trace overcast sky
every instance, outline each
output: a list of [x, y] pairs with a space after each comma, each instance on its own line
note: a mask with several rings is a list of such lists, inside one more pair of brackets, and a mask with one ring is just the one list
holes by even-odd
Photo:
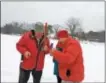
[[88, 2], [81, 2], [76, 1], [74, 2], [70, 1], [70, 2], [54, 2], [56, 1], [52, 2], [53, 1], [47, 2], [48, 1], [42, 2], [44, 1], [36, 2], [23, 2], [19, 1], [21, 2], [1, 2], [1, 26], [5, 25], [5, 23], [9, 23], [13, 21], [22, 22], [34, 23], [40, 21], [44, 23], [44, 22], [48, 22], [48, 23], [53, 25], [54, 24], [59, 24], [63, 26], [64, 28], [66, 22], [69, 17], [75, 17], [80, 18], [81, 22], [82, 22], [82, 26], [85, 32], [86, 31], [93, 30], [95, 31], [102, 30], [106, 29], [104, 27], [104, 2], [92, 2], [94, 1]]

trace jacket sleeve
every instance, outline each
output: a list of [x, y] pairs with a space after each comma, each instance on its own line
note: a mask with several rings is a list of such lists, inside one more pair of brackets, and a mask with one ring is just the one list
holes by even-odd
[[53, 52], [53, 56], [55, 59], [56, 60], [60, 63], [65, 63], [69, 64], [73, 63], [76, 59], [76, 56], [77, 58], [79, 51], [80, 53], [80, 47], [74, 44], [70, 46], [69, 46], [66, 51], [67, 52], [61, 52], [56, 50]]
[[22, 54], [26, 53], [24, 52], [27, 51], [27, 49], [25, 45], [26, 44], [25, 37], [25, 33], [16, 44], [16, 47], [18, 51]]
[[45, 46], [46, 44], [49, 49], [46, 51], [44, 51], [46, 55], [47, 53], [48, 55], [50, 48], [50, 42], [48, 38], [46, 38], [46, 40], [44, 44]]

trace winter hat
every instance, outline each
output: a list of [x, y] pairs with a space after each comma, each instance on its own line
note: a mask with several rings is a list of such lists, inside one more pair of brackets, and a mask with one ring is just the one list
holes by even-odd
[[69, 36], [67, 30], [61, 30], [57, 32], [57, 37], [60, 38], [67, 38]]

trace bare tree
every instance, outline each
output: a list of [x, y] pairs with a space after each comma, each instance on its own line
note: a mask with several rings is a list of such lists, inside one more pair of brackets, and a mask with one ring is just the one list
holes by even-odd
[[58, 24], [56, 24], [52, 26], [53, 29], [55, 33], [57, 33], [60, 27], [60, 25]]
[[48, 27], [48, 34], [54, 33], [53, 32], [52, 25], [49, 24]]
[[35, 31], [39, 32], [43, 32], [43, 23], [41, 22], [36, 22], [35, 27]]
[[57, 38], [56, 35], [60, 27], [60, 25], [58, 24], [54, 24], [52, 27], [52, 29], [54, 33], [54, 38]]
[[80, 19], [72, 17], [71, 17], [67, 20], [66, 24], [69, 28], [72, 36], [73, 34], [74, 36], [75, 29], [80, 26], [81, 26], [81, 23]]

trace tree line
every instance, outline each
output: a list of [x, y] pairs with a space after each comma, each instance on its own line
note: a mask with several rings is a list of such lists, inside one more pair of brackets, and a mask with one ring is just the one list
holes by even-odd
[[[72, 37], [77, 38], [80, 40], [85, 40], [94, 41], [101, 42], [105, 42], [105, 33], [104, 29], [103, 31], [93, 32], [95, 31], [90, 31], [86, 33], [84, 31], [82, 27], [80, 26], [82, 26], [81, 21], [81, 20], [77, 18], [72, 17], [70, 18], [66, 21], [67, 28], [64, 29], [67, 29]], [[34, 29], [36, 31], [41, 31], [43, 26], [45, 25], [41, 22], [37, 22], [32, 24], [24, 23], [13, 22], [11, 23], [6, 24], [2, 27], [1, 28], [1, 33], [6, 34], [12, 34], [16, 35], [19, 34], [17, 35], [23, 34], [23, 33], [32, 29]], [[48, 35], [55, 34], [56, 34], [58, 30], [61, 26], [62, 29], [61, 25], [57, 24], [51, 25], [52, 24], [48, 24]]]

